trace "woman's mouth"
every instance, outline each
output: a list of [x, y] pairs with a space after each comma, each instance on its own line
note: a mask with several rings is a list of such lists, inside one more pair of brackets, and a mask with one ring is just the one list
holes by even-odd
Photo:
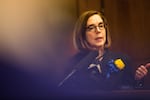
[[100, 41], [104, 38], [102, 37], [98, 37], [94, 39], [97, 41]]

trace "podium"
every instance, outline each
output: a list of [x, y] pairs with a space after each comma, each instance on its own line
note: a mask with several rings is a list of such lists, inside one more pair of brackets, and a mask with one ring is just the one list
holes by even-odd
[[65, 99], [66, 100], [116, 100], [114, 99], [119, 100], [150, 100], [150, 90], [142, 90], [138, 89], [140, 90], [122, 90], [106, 91], [84, 91], [76, 93], [69, 93], [65, 94], [65, 93], [63, 94], [62, 92], [61, 96], [58, 97]]

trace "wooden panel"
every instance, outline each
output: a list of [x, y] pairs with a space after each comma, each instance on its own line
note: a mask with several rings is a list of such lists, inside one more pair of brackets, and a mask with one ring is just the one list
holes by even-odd
[[148, 22], [150, 22], [149, 15], [150, 17], [150, 13], [149, 11], [150, 7], [148, 5], [150, 2], [150, 1], [144, 0], [115, 0], [111, 1], [109, 0], [105, 0], [105, 14], [107, 17], [110, 24], [111, 33], [113, 42], [113, 50], [124, 52], [130, 55], [133, 59], [137, 65], [141, 63], [145, 63], [149, 61], [148, 60], [150, 61], [150, 52], [149, 38], [150, 34], [149, 36], [150, 29], [149, 28]]
[[100, 1], [102, 0], [77, 0], [77, 4], [78, 14], [79, 15], [85, 11], [88, 10], [96, 10], [100, 11], [100, 7], [101, 3]]

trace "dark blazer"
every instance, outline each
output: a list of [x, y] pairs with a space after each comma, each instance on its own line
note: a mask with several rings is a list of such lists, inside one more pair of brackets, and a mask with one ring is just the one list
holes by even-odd
[[[71, 69], [75, 69], [75, 71], [68, 77], [67, 78], [60, 87], [67, 91], [76, 91], [99, 90], [105, 91], [110, 90], [131, 89], [133, 88], [134, 80], [134, 76], [131, 63], [129, 57], [120, 53], [110, 52], [112, 51], [106, 50], [103, 56], [103, 59], [100, 61], [96, 59], [95, 59], [97, 55], [93, 52], [92, 54], [90, 51], [82, 51], [78, 53], [69, 61], [68, 68], [70, 68], [69, 74], [71, 71], [72, 73]], [[114, 61], [118, 60], [116, 59], [120, 59], [123, 62], [124, 66], [121, 70], [115, 65]], [[100, 71], [95, 67], [89, 68], [89, 67], [91, 64], [100, 66]]]

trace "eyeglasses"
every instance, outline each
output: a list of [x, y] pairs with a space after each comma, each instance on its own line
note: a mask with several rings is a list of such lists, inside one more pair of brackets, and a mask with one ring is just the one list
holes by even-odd
[[99, 23], [98, 26], [93, 25], [93, 24], [86, 27], [86, 31], [92, 32], [96, 32], [97, 28], [97, 27], [101, 30], [105, 29], [105, 24], [103, 23]]

